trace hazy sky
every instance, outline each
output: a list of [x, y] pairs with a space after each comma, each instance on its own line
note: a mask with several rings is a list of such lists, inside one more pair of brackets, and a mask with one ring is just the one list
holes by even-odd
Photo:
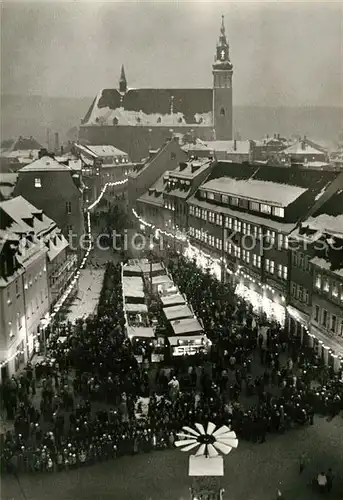
[[94, 96], [100, 88], [117, 87], [121, 63], [124, 63], [129, 87], [206, 87], [212, 85], [211, 67], [220, 26], [220, 15], [224, 14], [234, 71], [234, 104], [286, 105], [343, 105], [343, 3], [274, 3], [141, 2], [111, 3], [89, 2], [29, 2], [21, 3], [13, 1], [2, 4], [1, 35], [1, 93], [29, 93], [56, 96]]

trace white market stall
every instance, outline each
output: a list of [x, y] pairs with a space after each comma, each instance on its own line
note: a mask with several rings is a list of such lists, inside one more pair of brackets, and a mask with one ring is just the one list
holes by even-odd
[[193, 355], [201, 351], [206, 352], [211, 345], [210, 341], [205, 334], [200, 334], [198, 335], [188, 335], [168, 337], [168, 340], [171, 347], [172, 354], [174, 357], [178, 357], [188, 355]]
[[152, 292], [155, 293], [163, 292], [163, 290], [166, 290], [174, 285], [173, 281], [172, 280], [167, 274], [163, 275], [153, 276], [151, 280], [152, 284]]
[[194, 313], [190, 306], [186, 305], [187, 304], [181, 305], [179, 305], [167, 307], [163, 309], [163, 311], [167, 319], [167, 320], [171, 321], [179, 319], [190, 318], [194, 318]]
[[155, 334], [153, 328], [149, 327], [139, 326], [130, 326], [130, 324], [127, 328], [128, 338], [132, 339], [133, 338], [154, 338]]
[[[126, 303], [126, 298], [135, 299], [138, 303], [140, 301], [136, 299], [142, 299], [140, 302], [144, 302], [144, 290], [143, 279], [140, 277], [131, 277], [123, 276], [122, 287], [123, 285], [123, 294]], [[129, 301], [132, 302], [132, 300]]]
[[147, 314], [148, 312], [148, 308], [146, 304], [138, 303], [125, 303], [125, 308], [127, 313], [142, 313]]
[[164, 296], [161, 297], [161, 301], [163, 306], [163, 308], [173, 306], [186, 304], [186, 300], [184, 296], [184, 295], [177, 293], [176, 294]]
[[170, 323], [174, 333], [174, 335], [182, 335], [199, 334], [203, 334], [203, 327], [197, 318], [193, 317], [171, 321]]

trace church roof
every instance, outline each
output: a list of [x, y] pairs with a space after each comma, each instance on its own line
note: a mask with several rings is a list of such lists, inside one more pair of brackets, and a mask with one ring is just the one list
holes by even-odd
[[[134, 115], [137, 113], [143, 115], [141, 125], [158, 125], [160, 126], [173, 124], [173, 120], [166, 120], [164, 118], [176, 116], [175, 125], [178, 124], [210, 125], [204, 122], [212, 122], [212, 109], [213, 89], [199, 88], [197, 89], [129, 89], [125, 94], [121, 93], [116, 89], [106, 89], [102, 90], [92, 104], [83, 121], [83, 124], [91, 125], [97, 123], [100, 117], [107, 120], [117, 117], [120, 126], [120, 119], [126, 119], [130, 125], [140, 123], [140, 115]], [[119, 116], [110, 112], [120, 110]], [[210, 116], [204, 117], [202, 115], [210, 114]], [[135, 123], [129, 123], [133, 119]], [[151, 120], [146, 119], [151, 116]]]

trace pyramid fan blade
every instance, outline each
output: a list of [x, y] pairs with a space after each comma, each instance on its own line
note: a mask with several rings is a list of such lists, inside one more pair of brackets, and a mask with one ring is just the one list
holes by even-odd
[[181, 448], [181, 452], [182, 451], [186, 452], [192, 450], [194, 448], [199, 446], [199, 443], [197, 442], [194, 443], [189, 445], [183, 448]]
[[198, 437], [190, 434], [178, 433], [177, 433], [177, 437], [187, 439], [195, 439]]
[[222, 452], [223, 454], [227, 455], [232, 449], [232, 447], [225, 444], [219, 442], [215, 442], [213, 445], [216, 449]]
[[236, 437], [236, 433], [233, 431], [227, 431], [229, 432], [222, 433], [217, 436], [219, 438], [228, 438], [233, 439], [231, 438], [235, 439]]
[[197, 452], [196, 451], [196, 456], [200, 456], [204, 455], [206, 450], [206, 446], [205, 444], [201, 444]]
[[208, 435], [212, 435], [213, 432], [216, 427], [216, 425], [211, 422], [208, 422], [206, 434]]
[[185, 446], [190, 444], [197, 443], [196, 439], [190, 439], [186, 440], [182, 440], [176, 441], [175, 440], [174, 445], [178, 447]]
[[230, 432], [231, 432], [229, 428], [226, 426], [224, 425], [222, 426], [213, 433], [213, 436], [217, 437], [225, 433]]
[[218, 453], [212, 444], [208, 444], [207, 447], [207, 451], [210, 458], [213, 458], [219, 455]]
[[201, 434], [195, 430], [188, 426], [184, 426], [181, 428], [185, 431], [190, 432], [188, 433], [192, 434], [196, 436], [198, 436]]
[[196, 428], [197, 428], [200, 433], [200, 434], [204, 435], [205, 433], [205, 431], [203, 425], [199, 423], [195, 423]]
[[238, 439], [236, 438], [222, 438], [220, 437], [216, 439], [216, 442], [221, 443], [225, 445], [229, 446], [233, 448], [237, 448], [238, 444]]

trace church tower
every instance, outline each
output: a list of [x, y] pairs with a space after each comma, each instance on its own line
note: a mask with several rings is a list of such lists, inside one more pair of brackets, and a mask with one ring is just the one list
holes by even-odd
[[226, 38], [224, 22], [224, 16], [222, 16], [222, 22], [219, 40], [216, 48], [215, 61], [213, 65], [213, 120], [216, 140], [231, 140], [233, 135], [232, 126], [232, 86], [233, 66], [230, 61], [229, 50], [229, 45]]

